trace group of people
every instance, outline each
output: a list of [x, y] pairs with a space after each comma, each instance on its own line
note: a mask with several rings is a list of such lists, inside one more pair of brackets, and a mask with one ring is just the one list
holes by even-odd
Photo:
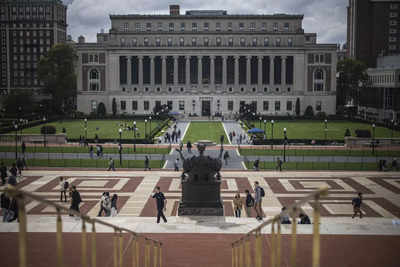
[[174, 131], [173, 129], [172, 133], [166, 132], [164, 136], [164, 143], [178, 143], [178, 139], [179, 141], [181, 138], [181, 131], [180, 129], [176, 130], [176, 125], [174, 125]]
[[397, 160], [397, 158], [393, 158], [390, 168], [387, 164], [387, 161], [383, 159], [379, 160], [378, 165], [379, 172], [380, 171], [399, 171], [400, 168], [399, 167]]
[[[80, 194], [77, 190], [76, 186], [63, 177], [60, 177], [59, 182], [60, 198], [60, 202], [64, 202], [67, 203], [69, 197], [70, 201], [70, 210], [72, 210], [79, 213], [80, 211], [80, 205], [82, 201]], [[74, 215], [71, 211], [70, 216]]]
[[229, 139], [231, 143], [234, 143], [236, 139], [236, 142], [237, 144], [248, 143], [248, 139], [247, 135], [243, 134], [236, 134], [236, 132], [234, 131], [230, 131], [228, 135], [229, 135]]
[[111, 198], [109, 192], [103, 192], [100, 203], [100, 209], [98, 215], [98, 217], [102, 217], [104, 211], [104, 216], [108, 217], [111, 216], [113, 217], [117, 215], [118, 211], [117, 206], [118, 199], [118, 195], [117, 194], [113, 194], [113, 195]]

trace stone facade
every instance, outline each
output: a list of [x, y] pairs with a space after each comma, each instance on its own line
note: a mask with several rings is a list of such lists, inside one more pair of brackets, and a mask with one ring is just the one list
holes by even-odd
[[218, 114], [230, 117], [238, 113], [242, 105], [254, 103], [254, 112], [267, 115], [280, 115], [295, 114], [295, 103], [299, 98], [302, 115], [309, 104], [317, 111], [334, 114], [336, 110], [336, 44], [316, 44], [316, 34], [303, 33], [302, 24], [303, 15], [227, 15], [227, 11], [187, 11], [185, 15], [177, 15], [176, 10], [169, 15], [111, 15], [111, 28], [109, 33], [98, 33], [97, 43], [79, 42], [76, 47], [79, 57], [77, 70], [78, 82], [78, 93], [77, 102], [78, 110], [85, 113], [95, 112], [100, 102], [105, 104], [107, 113], [111, 113], [112, 99], [117, 99], [118, 113], [135, 114], [151, 114], [156, 105], [167, 104], [171, 110], [187, 115], [205, 116]]

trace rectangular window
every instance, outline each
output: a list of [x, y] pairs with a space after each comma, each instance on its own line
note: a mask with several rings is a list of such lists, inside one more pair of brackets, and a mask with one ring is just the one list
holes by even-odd
[[292, 111], [292, 101], [287, 101], [286, 110], [288, 111]]
[[256, 24], [257, 23], [253, 22], [251, 23], [250, 24], [250, 28], [249, 26], [250, 31], [255, 31], [256, 29]]
[[267, 27], [267, 23], [263, 22], [261, 28], [262, 31], [266, 31]]
[[252, 43], [253, 47], [256, 47], [257, 45], [257, 38], [253, 38]]
[[218, 37], [216, 39], [216, 44], [217, 46], [221, 46], [221, 39], [222, 38]]
[[275, 111], [280, 111], [280, 101], [275, 101]]
[[182, 100], [180, 100], [179, 103], [179, 109], [180, 111], [184, 111], [185, 107], [185, 102]]
[[263, 101], [263, 109], [264, 111], [268, 111], [269, 109], [269, 101]]
[[192, 40], [192, 46], [196, 46], [197, 45], [197, 41], [196, 37], [193, 37]]
[[222, 23], [218, 22], [216, 24], [216, 31], [221, 31], [221, 24]]
[[292, 38], [288, 38], [288, 47], [292, 47], [293, 46], [293, 42]]
[[276, 47], [280, 47], [281, 45], [281, 39], [280, 38], [276, 38], [276, 42], [275, 43]]
[[146, 31], [151, 31], [152, 25], [151, 23], [146, 23]]
[[209, 38], [208, 37], [204, 37], [203, 41], [204, 39], [204, 46], [208, 47], [209, 45]]
[[284, 31], [289, 31], [289, 23], [284, 23]]
[[120, 102], [121, 106], [121, 110], [126, 110], [126, 101], [122, 101]]
[[174, 31], [174, 23], [169, 23], [169, 31], [172, 32]]
[[124, 23], [123, 26], [123, 30], [124, 32], [128, 32], [129, 26], [129, 24], [128, 23]]
[[230, 31], [232, 31], [232, 22], [228, 22], [227, 26], [227, 30]]
[[145, 111], [149, 110], [149, 101], [144, 101], [144, 110], [147, 110]]
[[195, 32], [197, 31], [197, 23], [192, 23], [192, 31]]
[[233, 111], [234, 102], [232, 101], [228, 101], [228, 111]]
[[141, 31], [141, 24], [140, 23], [136, 23], [135, 25], [135, 29], [137, 32]]
[[146, 36], [144, 39], [144, 46], [148, 46], [149, 44], [149, 40]]
[[162, 31], [163, 30], [163, 26], [162, 22], [158, 22], [157, 27], [158, 31]]
[[185, 31], [185, 23], [181, 23], [181, 31]]
[[[91, 111], [94, 112], [97, 110], [97, 101], [93, 100], [91, 102]], [[35, 84], [37, 84], [37, 80], [35, 78], [34, 83]]]
[[269, 38], [267, 37], [265, 38], [264, 39], [264, 46], [267, 47], [269, 46]]
[[316, 104], [316, 111], [320, 111], [318, 112], [322, 111], [322, 102], [321, 101], [317, 101]]
[[273, 31], [276, 32], [278, 31], [278, 23], [275, 22], [273, 25]]
[[167, 101], [167, 104], [168, 108], [170, 111], [173, 110], [173, 101]]
[[172, 38], [169, 37], [167, 40], [167, 44], [170, 48], [172, 45]]
[[228, 43], [228, 44], [231, 48], [233, 45], [233, 38], [229, 38]]
[[132, 110], [135, 110], [135, 112], [138, 108], [138, 102], [136, 101], [132, 101]]
[[239, 30], [242, 31], [244, 30], [244, 24], [245, 23], [241, 22], [239, 24]]
[[207, 22], [205, 22], [203, 28], [204, 31], [208, 31], [209, 29], [209, 23]]
[[393, 4], [395, 3], [391, 4], [390, 3], [390, 8], [391, 10], [395, 10], [398, 9], [398, 4]]
[[184, 38], [182, 37], [181, 36], [179, 40], [180, 46], [184, 46]]

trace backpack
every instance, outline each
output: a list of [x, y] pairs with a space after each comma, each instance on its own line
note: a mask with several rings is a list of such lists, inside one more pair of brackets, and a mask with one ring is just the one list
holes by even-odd
[[68, 189], [69, 187], [69, 183], [70, 182], [66, 181], [64, 183], [64, 189]]
[[261, 186], [260, 189], [261, 197], [264, 197], [265, 196], [265, 192], [263, 188]]

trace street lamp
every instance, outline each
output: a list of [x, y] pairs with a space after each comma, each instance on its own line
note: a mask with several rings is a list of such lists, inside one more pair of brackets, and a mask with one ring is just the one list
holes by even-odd
[[119, 131], [119, 152], [120, 162], [120, 166], [122, 166], [122, 146], [121, 142], [122, 132], [122, 128], [120, 128]]
[[375, 124], [372, 124], [373, 135], [372, 136], [372, 154], [376, 153], [375, 152], [375, 126], [376, 128]]
[[151, 135], [151, 124], [152, 118], [150, 115], [149, 120], [150, 124], [149, 127], [150, 125], [149, 135]]
[[136, 121], [133, 122], [134, 137], [135, 141], [134, 139], [134, 152], [136, 152]]
[[274, 135], [273, 136], [274, 132], [274, 120], [271, 120], [271, 135], [272, 145], [271, 146], [273, 150], [274, 139], [273, 141]]
[[394, 134], [394, 129], [396, 125], [396, 122], [393, 120], [391, 120], [391, 138], [393, 138]]
[[259, 128], [261, 128], [261, 125], [262, 117], [259, 117]]
[[147, 119], [145, 119], [144, 123], [145, 121], [145, 138], [147, 138]]
[[16, 162], [18, 158], [18, 153], [17, 149], [18, 143], [17, 139], [18, 135], [17, 137], [18, 131], [18, 122], [16, 122], [14, 123], [15, 133], [15, 158]]
[[267, 135], [266, 134], [266, 125], [267, 121], [265, 119], [264, 122], [264, 133], [265, 139]]
[[325, 135], [325, 143], [327, 139], [327, 129], [328, 131], [327, 126], [327, 122], [328, 122], [326, 118], [324, 121], [325, 127], [324, 131]]
[[85, 118], [84, 121], [85, 137], [85, 143], [86, 145], [87, 135], [87, 118]]
[[286, 152], [287, 138], [287, 129], [285, 128], [283, 129], [284, 133], [284, 162], [286, 162]]
[[[46, 147], [46, 137], [47, 129], [46, 125], [44, 125], [44, 131], [43, 133], [44, 137], [44, 147]], [[46, 123], [46, 117], [43, 117], [43, 120], [44, 124]]]

